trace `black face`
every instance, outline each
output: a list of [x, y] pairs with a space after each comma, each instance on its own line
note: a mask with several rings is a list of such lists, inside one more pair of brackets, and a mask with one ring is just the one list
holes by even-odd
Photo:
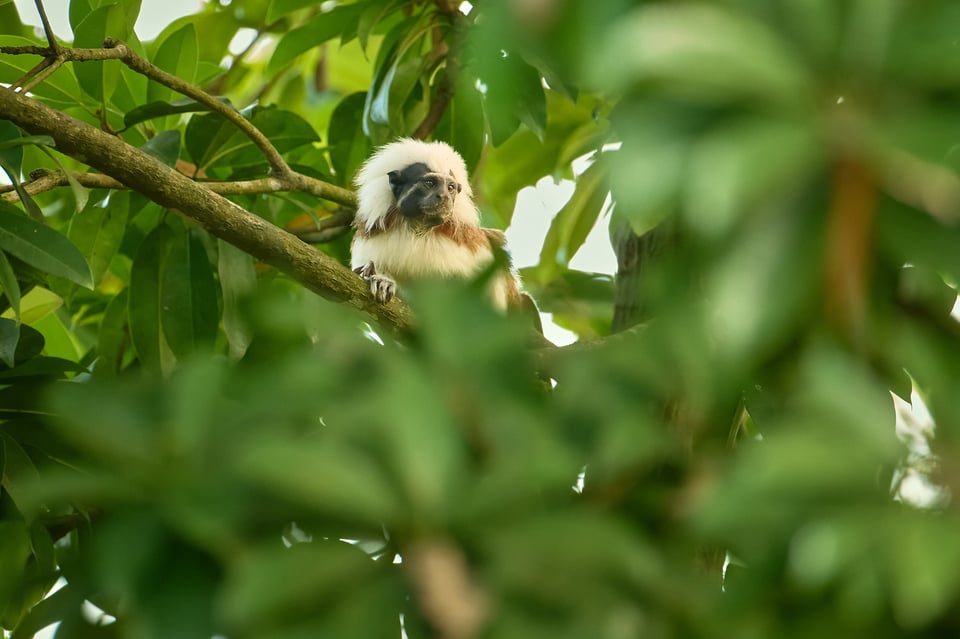
[[414, 163], [401, 170], [388, 172], [388, 176], [397, 207], [401, 214], [408, 218], [417, 218], [429, 225], [439, 224], [452, 211], [455, 198], [462, 188], [454, 178], [452, 172], [448, 175], [431, 171], [425, 163]]

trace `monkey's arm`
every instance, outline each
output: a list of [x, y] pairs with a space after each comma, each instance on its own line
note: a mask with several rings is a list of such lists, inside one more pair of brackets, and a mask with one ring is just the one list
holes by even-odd
[[359, 276], [368, 282], [371, 293], [379, 303], [388, 303], [395, 295], [397, 286], [396, 281], [388, 275], [377, 272], [374, 262], [371, 260], [364, 265], [353, 269]]

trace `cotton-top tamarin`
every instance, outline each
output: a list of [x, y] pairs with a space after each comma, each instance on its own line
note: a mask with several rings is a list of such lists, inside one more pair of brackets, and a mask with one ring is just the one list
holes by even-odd
[[[504, 250], [506, 241], [502, 231], [480, 227], [478, 212], [474, 204], [464, 159], [446, 143], [401, 139], [380, 148], [361, 168], [355, 180], [358, 190], [358, 208], [354, 223], [356, 230], [351, 247], [351, 268], [369, 282], [371, 293], [381, 302], [387, 302], [408, 282], [424, 277], [469, 278], [493, 262], [495, 248]], [[502, 309], [536, 309], [531, 297], [522, 290], [516, 273], [511, 267], [491, 280], [490, 296], [495, 307]]]

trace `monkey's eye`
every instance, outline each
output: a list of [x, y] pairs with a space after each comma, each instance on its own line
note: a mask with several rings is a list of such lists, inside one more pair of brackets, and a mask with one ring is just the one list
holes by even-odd
[[435, 180], [431, 178], [428, 178], [424, 179], [424, 185], [429, 188], [433, 188], [436, 184]]

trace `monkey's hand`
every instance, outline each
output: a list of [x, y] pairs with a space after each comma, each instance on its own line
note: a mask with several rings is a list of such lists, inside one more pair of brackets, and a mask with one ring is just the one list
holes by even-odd
[[370, 291], [378, 302], [383, 303], [387, 303], [394, 297], [397, 286], [395, 280], [388, 275], [377, 273], [374, 262], [370, 260], [366, 265], [353, 269], [357, 274], [369, 283]]

